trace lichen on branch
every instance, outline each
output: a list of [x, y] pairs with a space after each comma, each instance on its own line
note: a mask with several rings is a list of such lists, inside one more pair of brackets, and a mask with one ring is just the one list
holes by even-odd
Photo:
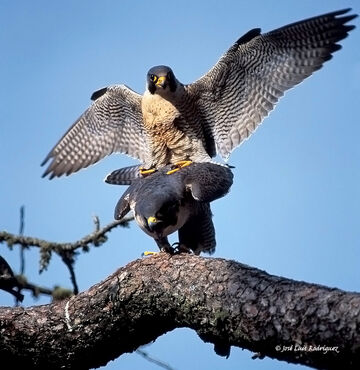
[[228, 260], [187, 255], [170, 256], [164, 253], [133, 261], [90, 289], [64, 301], [32, 308], [0, 308], [0, 356], [14, 364], [28, 368], [87, 368], [101, 366], [124, 353], [133, 351], [163, 334], [178, 327], [187, 327], [195, 330], [203, 341], [212, 342], [219, 354], [227, 355], [232, 345], [254, 351], [257, 357], [269, 357], [319, 368], [360, 368], [360, 295], [318, 285], [295, 281], [270, 275], [263, 271]]

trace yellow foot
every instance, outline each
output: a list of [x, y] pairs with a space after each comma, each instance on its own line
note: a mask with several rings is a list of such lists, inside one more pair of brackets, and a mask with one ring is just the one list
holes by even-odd
[[175, 163], [173, 167], [175, 167], [174, 168], [168, 171], [167, 174], [168, 175], [172, 174], [180, 170], [180, 169], [190, 165], [193, 162], [189, 160], [183, 160], [185, 161], [180, 161]]
[[144, 251], [142, 254], [142, 256], [149, 256], [158, 254], [159, 252], [148, 251]]
[[157, 171], [156, 170], [155, 168], [148, 169], [145, 169], [142, 167], [140, 167], [139, 172], [140, 170], [140, 174], [144, 177], [145, 177]]

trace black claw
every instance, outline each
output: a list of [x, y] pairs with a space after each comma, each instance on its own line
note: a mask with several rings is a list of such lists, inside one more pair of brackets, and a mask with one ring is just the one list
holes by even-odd
[[169, 253], [167, 254], [174, 255], [175, 253], [175, 249], [173, 248], [169, 245], [164, 245], [166, 246], [162, 246], [160, 250], [162, 252]]
[[179, 243], [180, 242], [176, 242], [172, 244], [172, 247], [174, 251], [174, 254], [179, 254], [184, 253], [191, 254], [192, 252], [191, 250], [184, 245]]

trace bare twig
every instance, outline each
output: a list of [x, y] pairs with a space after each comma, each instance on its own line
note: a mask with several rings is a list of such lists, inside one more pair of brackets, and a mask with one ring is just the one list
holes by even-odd
[[60, 300], [66, 298], [67, 298], [72, 295], [72, 294], [71, 290], [57, 286], [51, 289], [51, 288], [44, 287], [28, 282], [24, 276], [22, 275], [18, 275], [14, 277], [17, 279], [17, 283], [19, 287], [23, 290], [27, 290], [31, 292], [34, 297], [37, 298], [40, 294], [45, 295], [51, 296], [54, 300]]
[[[24, 232], [25, 208], [23, 204], [20, 208], [20, 218], [19, 235], [23, 235]], [[20, 251], [20, 274], [23, 275], [24, 275], [25, 269], [25, 247], [23, 246], [21, 246]], [[21, 300], [22, 302], [22, 298], [20, 301], [17, 297], [16, 299], [16, 304], [17, 306]], [[22, 288], [18, 287], [18, 292], [21, 296], [21, 289]]]
[[165, 363], [150, 356], [147, 352], [140, 349], [137, 349], [136, 352], [138, 354], [148, 361], [153, 363], [165, 369], [170, 370], [174, 370], [171, 366]]
[[98, 232], [100, 229], [100, 221], [98, 216], [96, 215], [93, 216], [93, 220], [95, 227], [95, 232]]
[[38, 285], [31, 283], [29, 283], [23, 275], [16, 275], [17, 282], [18, 286], [22, 289], [31, 291], [34, 297], [38, 297], [40, 293], [41, 294], [52, 296], [53, 289], [38, 286]]
[[79, 291], [74, 268], [74, 261], [75, 263], [74, 257], [75, 253], [72, 251], [65, 251], [61, 253], [62, 262], [63, 261], [64, 262], [68, 269], [70, 273], [70, 279], [73, 285], [73, 292], [75, 295], [78, 294]]
[[7, 261], [0, 255], [0, 289], [4, 290], [13, 295], [16, 299], [16, 305], [20, 302], [22, 302], [24, 297], [21, 293], [23, 290], [27, 290], [31, 291], [34, 297], [38, 297], [40, 293], [43, 294], [52, 296], [54, 300], [60, 299], [71, 296], [72, 292], [66, 289], [58, 287], [54, 287], [53, 289], [41, 287], [31, 283], [29, 283], [24, 275], [15, 275]]
[[[24, 230], [24, 224], [25, 208], [26, 207], [22, 206], [20, 208], [20, 220], [19, 235], [23, 236]], [[24, 248], [23, 246], [22, 246], [20, 250], [20, 274], [24, 275], [25, 267]]]

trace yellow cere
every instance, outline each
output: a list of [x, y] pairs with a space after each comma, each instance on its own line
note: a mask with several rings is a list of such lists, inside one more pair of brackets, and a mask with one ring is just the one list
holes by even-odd
[[153, 223], [155, 223], [159, 221], [154, 217], [152, 216], [147, 219], [148, 224]]
[[165, 76], [162, 76], [158, 77], [158, 78], [156, 82], [156, 85], [159, 85], [163, 83], [166, 79], [166, 77]]

